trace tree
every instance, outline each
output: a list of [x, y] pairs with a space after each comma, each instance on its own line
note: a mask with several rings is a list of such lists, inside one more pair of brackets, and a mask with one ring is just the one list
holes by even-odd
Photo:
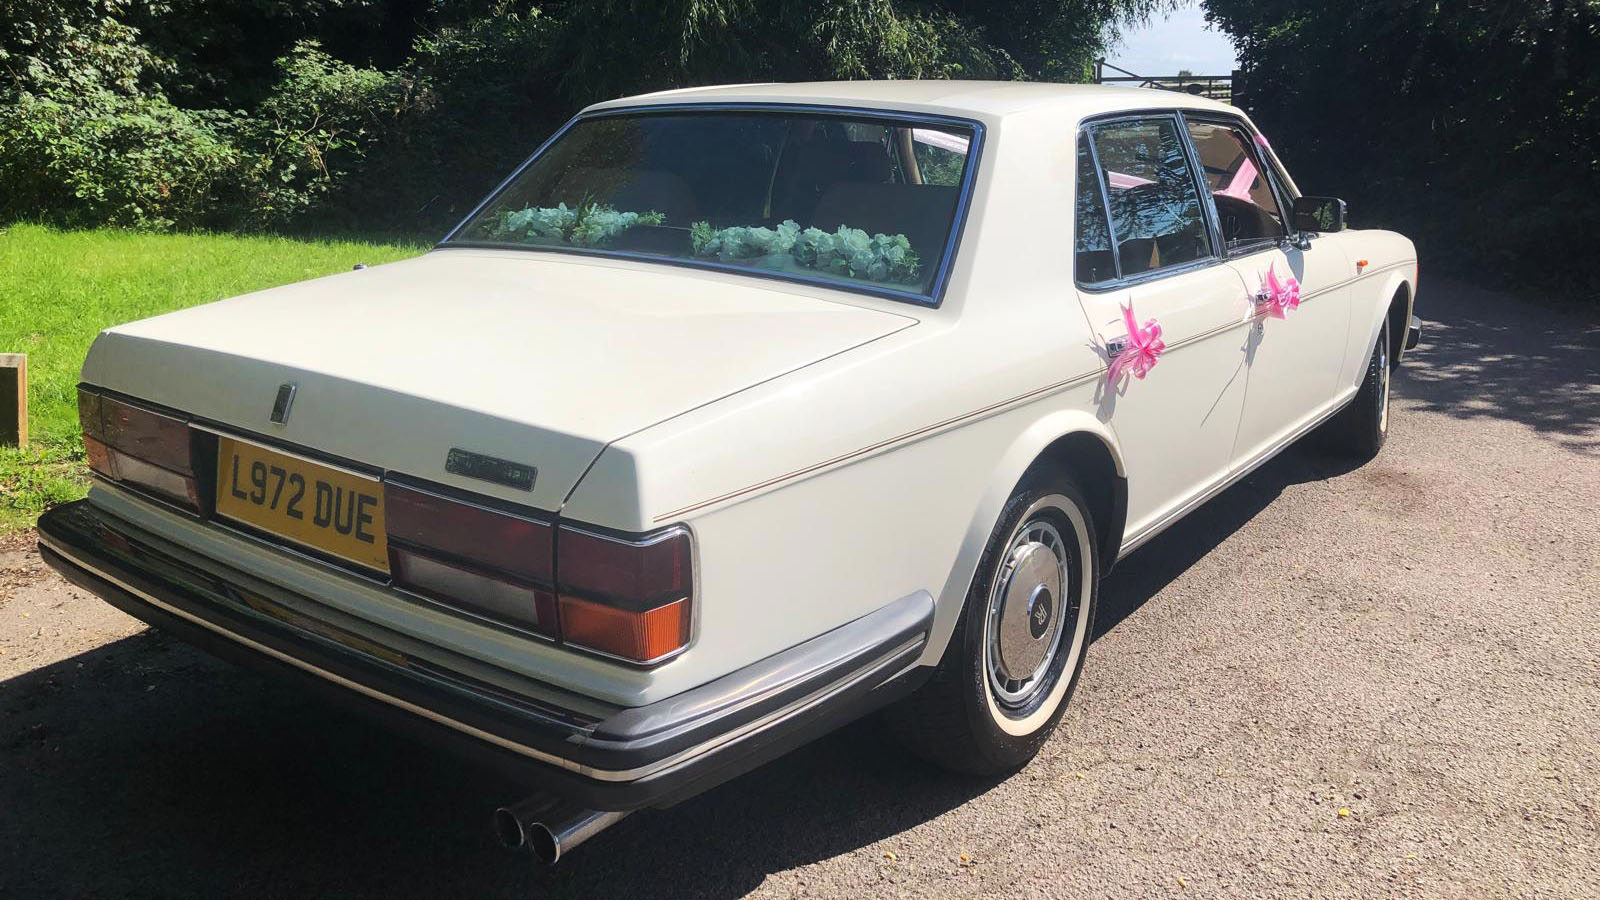
[[1207, 18], [1234, 39], [1249, 84], [1251, 113], [1268, 131], [1308, 192], [1348, 195], [1358, 224], [1394, 226], [1418, 236], [1426, 259], [1473, 266], [1475, 271], [1600, 284], [1600, 256], [1569, 253], [1572, 237], [1600, 231], [1600, 226], [1600, 73], [1600, 1], [1544, 0], [1527, 4], [1505, 0], [1378, 0], [1207, 0]]
[[532, 0], [94, 0], [0, 0], [0, 116], [0, 218], [41, 217], [87, 225], [108, 222], [156, 227], [373, 227], [433, 232], [455, 220], [560, 123], [589, 102], [632, 93], [720, 82], [878, 78], [1083, 79], [1120, 24], [1141, 19], [1173, 0], [554, 0], [535, 7]]

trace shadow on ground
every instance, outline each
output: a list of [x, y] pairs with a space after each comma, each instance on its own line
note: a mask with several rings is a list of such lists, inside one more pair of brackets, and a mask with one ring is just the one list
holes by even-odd
[[1419, 294], [1418, 313], [1425, 321], [1424, 340], [1399, 371], [1397, 392], [1416, 401], [1422, 409], [1465, 419], [1496, 418], [1520, 422], [1571, 450], [1600, 451], [1600, 315], [1600, 304], [1557, 310], [1452, 280], [1431, 291], [1426, 284]]

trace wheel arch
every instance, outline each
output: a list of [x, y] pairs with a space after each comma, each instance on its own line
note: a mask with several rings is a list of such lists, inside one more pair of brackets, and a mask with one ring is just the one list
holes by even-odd
[[1122, 542], [1127, 506], [1127, 479], [1119, 444], [1111, 430], [1090, 413], [1075, 409], [1059, 410], [1039, 418], [1016, 437], [1000, 457], [969, 523], [952, 569], [939, 594], [938, 608], [928, 651], [934, 660], [943, 653], [960, 615], [981, 557], [1005, 504], [1023, 480], [1045, 465], [1073, 474], [1090, 505], [1102, 575], [1114, 564]]
[[1390, 351], [1391, 367], [1397, 366], [1404, 351], [1405, 338], [1414, 304], [1413, 268], [1391, 272], [1384, 280], [1380, 289], [1371, 294], [1371, 305], [1355, 304], [1353, 310], [1367, 309], [1368, 334], [1365, 341], [1359, 346], [1366, 349], [1360, 351], [1359, 364], [1355, 366], [1357, 381], [1366, 370], [1366, 358], [1386, 321], [1390, 326]]
[[1386, 315], [1389, 326], [1389, 333], [1391, 368], [1398, 365], [1405, 350], [1406, 337], [1413, 308], [1412, 285], [1403, 278], [1392, 290]]

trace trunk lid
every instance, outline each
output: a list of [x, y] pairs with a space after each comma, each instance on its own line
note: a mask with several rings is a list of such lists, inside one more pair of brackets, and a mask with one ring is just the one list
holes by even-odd
[[[606, 443], [699, 406], [915, 324], [911, 316], [826, 300], [827, 291], [716, 273], [534, 253], [450, 249], [402, 262], [272, 289], [112, 328], [98, 337], [84, 365], [83, 381], [187, 412], [220, 425], [547, 510], [556, 510]], [[445, 456], [454, 447], [537, 467], [532, 493], [446, 473]], [[286, 423], [268, 420], [281, 384], [297, 385]]]

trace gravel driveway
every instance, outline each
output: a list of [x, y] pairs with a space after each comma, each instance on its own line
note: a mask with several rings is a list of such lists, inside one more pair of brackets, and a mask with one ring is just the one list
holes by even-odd
[[0, 552], [0, 897], [92, 896], [411, 897], [1054, 896], [1069, 897], [1600, 897], [1600, 317], [1521, 304], [1505, 296], [1435, 279], [1422, 284], [1427, 342], [1401, 371], [1391, 441], [1377, 461], [1358, 469], [1292, 449], [1124, 561], [1105, 583], [1096, 639], [1078, 695], [1057, 736], [1029, 768], [1000, 783], [951, 777], [906, 760], [868, 720], [673, 810], [639, 813], [548, 871], [499, 850], [489, 834], [490, 809], [513, 798], [510, 786], [159, 636], [48, 574], [22, 537]]

